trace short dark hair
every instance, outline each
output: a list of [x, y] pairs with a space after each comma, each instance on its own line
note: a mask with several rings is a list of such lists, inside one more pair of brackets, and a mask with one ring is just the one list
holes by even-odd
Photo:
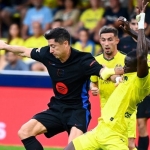
[[106, 26], [104, 26], [100, 29], [99, 34], [101, 37], [101, 34], [106, 33], [114, 33], [114, 36], [118, 36], [118, 30], [114, 27]]
[[80, 27], [82, 28], [79, 28], [78, 32], [83, 31], [87, 32], [88, 34], [89, 31], [90, 30], [84, 27]]
[[47, 40], [54, 39], [55, 39], [55, 42], [57, 42], [61, 44], [65, 41], [69, 41], [67, 42], [70, 43], [70, 40], [71, 38], [69, 33], [65, 28], [61, 27], [57, 27], [59, 28], [55, 28], [47, 31], [44, 35], [44, 36]]
[[137, 14], [136, 13], [132, 13], [129, 18], [129, 21], [130, 23], [133, 18], [135, 21], [136, 17]]
[[130, 57], [132, 60], [133, 63], [135, 63], [131, 65], [137, 65], [137, 53], [136, 49], [134, 50], [133, 50], [128, 53], [127, 53], [126, 57]]

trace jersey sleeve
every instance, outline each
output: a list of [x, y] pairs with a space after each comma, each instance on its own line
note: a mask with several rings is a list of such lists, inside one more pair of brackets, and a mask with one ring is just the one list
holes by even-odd
[[94, 75], [99, 76], [100, 69], [104, 67], [103, 66], [97, 62], [95, 58], [89, 53], [87, 53], [83, 58], [81, 63], [82, 67], [83, 70], [85, 75], [89, 76]]
[[45, 54], [46, 52], [49, 48], [49, 46], [44, 46], [46, 47], [38, 48], [33, 48], [31, 52], [31, 58], [35, 60], [43, 63]]

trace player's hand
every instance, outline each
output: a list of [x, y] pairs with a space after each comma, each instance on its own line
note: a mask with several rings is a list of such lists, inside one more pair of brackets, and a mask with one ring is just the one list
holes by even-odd
[[118, 75], [123, 75], [124, 74], [124, 70], [122, 66], [118, 66], [114, 68], [115, 74]]
[[6, 41], [0, 40], [0, 50], [5, 49], [5, 47], [8, 45], [4, 42]]
[[91, 90], [91, 92], [93, 96], [97, 96], [99, 93], [99, 89], [96, 87], [92, 87]]
[[129, 24], [129, 23], [125, 17], [121, 16], [120, 16], [117, 21], [120, 22], [121, 25], [119, 26], [123, 31], [127, 33], [127, 32], [131, 30]]
[[141, 0], [138, 1], [138, 6], [136, 8], [137, 14], [144, 13], [145, 13], [145, 10], [149, 2], [147, 2], [144, 6], [144, 0], [141, 1]]

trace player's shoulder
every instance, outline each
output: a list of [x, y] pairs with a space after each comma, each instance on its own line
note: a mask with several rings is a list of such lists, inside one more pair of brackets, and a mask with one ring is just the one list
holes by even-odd
[[35, 50], [41, 53], [47, 51], [49, 51], [50, 47], [48, 46], [42, 46], [44, 47], [34, 48], [32, 49], [37, 49]]
[[124, 51], [119, 50], [118, 51], [121, 55], [126, 56], [126, 53], [122, 52]]
[[49, 46], [45, 46], [43, 47], [37, 48], [33, 48], [32, 51], [36, 51], [35, 52], [40, 54], [40, 55], [44, 56], [46, 52], [49, 52], [50, 48]]

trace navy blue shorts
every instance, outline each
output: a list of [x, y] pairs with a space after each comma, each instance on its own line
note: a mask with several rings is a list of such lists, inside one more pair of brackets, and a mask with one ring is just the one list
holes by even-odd
[[148, 96], [140, 103], [139, 104], [137, 110], [137, 118], [150, 118], [150, 96]]
[[70, 106], [62, 104], [58, 104], [52, 103], [54, 104], [50, 105], [50, 108], [37, 114], [34, 117], [33, 115], [33, 119], [35, 119], [41, 123], [46, 127], [47, 131], [45, 134], [46, 137], [49, 138], [59, 133], [66, 131], [70, 134], [70, 129], [74, 126], [76, 127], [85, 133], [87, 130], [89, 123], [91, 119], [91, 115], [90, 110], [87, 110], [83, 108], [80, 106], [76, 105]]

